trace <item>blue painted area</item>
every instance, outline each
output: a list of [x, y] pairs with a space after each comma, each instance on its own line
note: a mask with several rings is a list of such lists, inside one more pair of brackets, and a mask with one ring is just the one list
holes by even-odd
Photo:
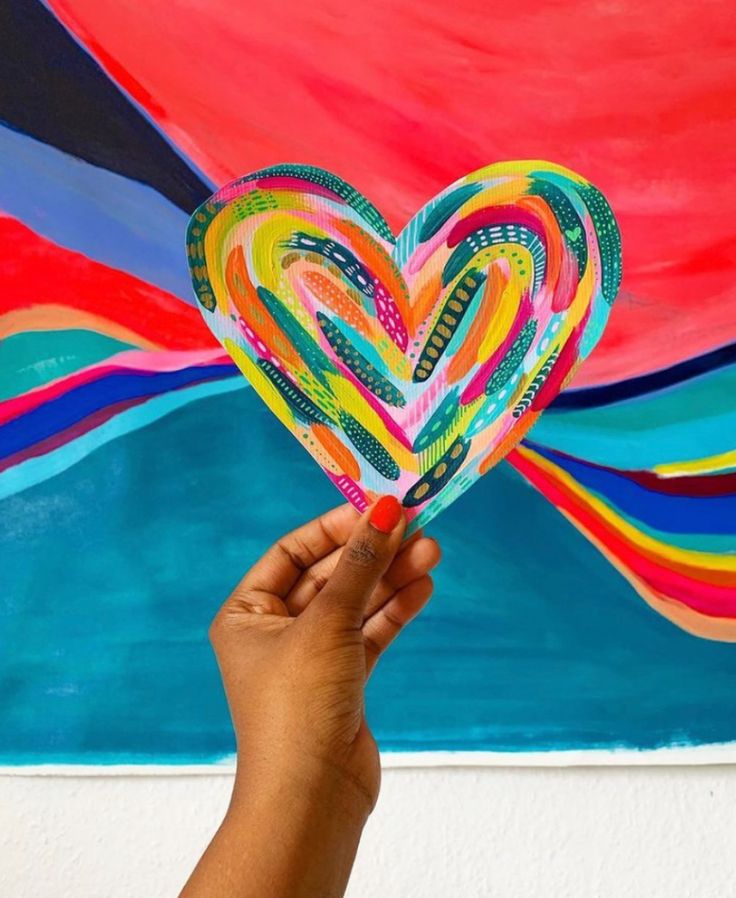
[[245, 380], [240, 377], [229, 377], [194, 384], [153, 396], [142, 402], [118, 412], [103, 423], [52, 450], [36, 456], [32, 455], [0, 472], [0, 500], [9, 497], [59, 474], [83, 459], [106, 443], [152, 423], [190, 402], [231, 391], [247, 388]]
[[[339, 501], [336, 491], [250, 390], [240, 390], [189, 405], [139, 431], [104, 446], [54, 478], [0, 502], [0, 709], [0, 763], [79, 762], [192, 762], [213, 760], [233, 752], [233, 742], [224, 699], [205, 631], [216, 608], [247, 567], [278, 535]], [[445, 548], [432, 602], [383, 659], [369, 685], [368, 717], [383, 749], [482, 749], [511, 751], [623, 746], [639, 748], [736, 740], [736, 647], [690, 637], [650, 610], [601, 555], [508, 466], [502, 465], [487, 475], [428, 528]]]
[[149, 373], [114, 372], [102, 378], [80, 385], [24, 414], [0, 426], [0, 459], [8, 457], [71, 427], [93, 414], [114, 404], [149, 397], [207, 380], [232, 377], [235, 367], [229, 363], [185, 368], [173, 371]]
[[651, 527], [674, 533], [692, 533], [733, 534], [736, 517], [736, 495], [718, 496], [682, 496], [654, 491], [630, 479], [624, 474], [599, 468], [571, 458], [565, 457], [554, 451], [535, 445], [534, 449], [547, 459], [560, 466], [585, 487], [602, 497], [619, 510]]
[[195, 299], [185, 263], [185, 237], [188, 215], [150, 187], [93, 165], [6, 127], [0, 126], [0, 198], [1, 208], [47, 239], [110, 267], [125, 271], [161, 288], [194, 305]]
[[732, 401], [736, 391], [736, 365], [716, 369], [656, 392], [598, 408], [566, 409], [542, 416], [530, 432], [533, 441], [594, 463], [626, 470], [650, 469], [658, 465], [720, 454], [733, 449], [733, 435], [736, 431], [736, 407]]

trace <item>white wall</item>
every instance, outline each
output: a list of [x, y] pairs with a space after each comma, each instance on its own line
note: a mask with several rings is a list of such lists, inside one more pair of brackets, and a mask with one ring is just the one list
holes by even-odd
[[[387, 769], [379, 805], [365, 833], [349, 892], [350, 898], [621, 898], [729, 898], [736, 895], [736, 767], [554, 769]], [[231, 780], [227, 775], [202, 776], [70, 777], [0, 777], [0, 897], [5, 898], [156, 898], [175, 895], [225, 808]]]

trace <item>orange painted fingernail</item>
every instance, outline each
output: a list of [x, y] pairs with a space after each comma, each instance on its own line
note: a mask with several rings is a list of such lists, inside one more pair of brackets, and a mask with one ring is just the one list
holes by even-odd
[[394, 529], [401, 519], [403, 512], [402, 507], [398, 500], [393, 496], [388, 495], [380, 498], [372, 510], [369, 516], [369, 523], [376, 529], [383, 533], [388, 534]]

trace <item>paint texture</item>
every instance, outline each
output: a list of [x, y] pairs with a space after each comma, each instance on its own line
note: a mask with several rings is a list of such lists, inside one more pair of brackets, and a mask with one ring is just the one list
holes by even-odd
[[[450, 433], [459, 411], [505, 390], [504, 419], [513, 429], [547, 406], [528, 436], [428, 528], [444, 542], [446, 562], [432, 603], [371, 682], [375, 730], [385, 747], [533, 749], [671, 745], [736, 740], [732, 710], [736, 659], [736, 327], [734, 280], [736, 54], [734, 12], [724, 3], [534, 4], [498, 12], [472, 3], [402, 2], [241, 5], [219, 0], [141, 6], [104, 0], [8, 1], [0, 11], [0, 265], [0, 642], [0, 746], [4, 760], [211, 760], [231, 751], [229, 728], [205, 637], [208, 618], [242, 571], [278, 535], [334, 501], [334, 490], [264, 408], [203, 321], [182, 254], [188, 220], [219, 186], [287, 159], [335, 174], [305, 197], [303, 178], [274, 173], [268, 203], [291, 200], [288, 211], [244, 206], [243, 216], [302, 216], [277, 254], [283, 276], [296, 279], [301, 310], [318, 294], [313, 316], [287, 318], [277, 285], [258, 282], [234, 339], [285, 420], [305, 427], [315, 453], [354, 501], [366, 475], [417, 490], [430, 467], [405, 478], [411, 458], [425, 458], [461, 483], [449, 462], [491, 468], [494, 454], [434, 457], [436, 432]], [[602, 190], [616, 213], [623, 245], [623, 281], [601, 340], [593, 320], [582, 329], [574, 356], [585, 359], [570, 385], [563, 376], [574, 342], [548, 343], [534, 370], [527, 363], [546, 337], [551, 318], [534, 326], [522, 295], [505, 304], [507, 273], [499, 263], [473, 273], [460, 220], [478, 236], [504, 223], [483, 221], [490, 207], [467, 174], [502, 159], [556, 159]], [[571, 285], [598, 258], [575, 194], [545, 175], [531, 194], [527, 187], [511, 196], [516, 226], [549, 221]], [[336, 219], [367, 234], [346, 263], [308, 261], [298, 234], [310, 233], [296, 199], [341, 211]], [[438, 295], [456, 303], [456, 336], [485, 356], [486, 368], [459, 352], [433, 357]], [[366, 322], [360, 265], [377, 272], [396, 305]], [[419, 359], [442, 365], [443, 395], [432, 398], [430, 415], [415, 405]], [[603, 264], [590, 308], [605, 313], [619, 275], [615, 264]], [[363, 418], [349, 405], [322, 401], [339, 382], [364, 397]], [[275, 319], [286, 340], [277, 348], [264, 341], [253, 312]], [[439, 240], [450, 255], [439, 272], [421, 254]], [[369, 406], [392, 435], [393, 453], [377, 440]], [[221, 261], [237, 292], [242, 266], [237, 253]], [[330, 229], [322, 236], [350, 247], [356, 231]], [[495, 425], [481, 415], [468, 433], [472, 442]], [[499, 345], [483, 344], [492, 320], [506, 335]], [[309, 356], [305, 381], [283, 380]], [[365, 327], [380, 326], [386, 342], [378, 349]], [[405, 316], [402, 278], [416, 313]], [[253, 522], [246, 510], [255, 503], [268, 512]], [[597, 203], [583, 201], [595, 229]], [[414, 348], [414, 325], [426, 328]]]
[[199, 207], [188, 224], [187, 253], [194, 289], [205, 321], [263, 400], [313, 457], [344, 497], [360, 511], [382, 494], [394, 495], [404, 504], [409, 534], [446, 508], [516, 445], [569, 380], [601, 336], [621, 280], [621, 242], [617, 225], [606, 199], [587, 180], [557, 165], [535, 161], [492, 164], [455, 182], [419, 211], [396, 238], [372, 203], [335, 175], [312, 166], [279, 164], [232, 181]]

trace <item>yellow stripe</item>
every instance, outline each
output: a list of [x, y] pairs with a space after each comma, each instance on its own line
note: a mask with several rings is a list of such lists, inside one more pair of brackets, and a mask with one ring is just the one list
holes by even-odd
[[583, 488], [567, 472], [525, 447], [520, 446], [517, 450], [522, 456], [530, 460], [539, 468], [561, 482], [577, 496], [582, 499], [602, 518], [614, 526], [618, 532], [635, 544], [664, 560], [706, 569], [730, 572], [736, 571], [736, 556], [715, 554], [684, 549], [661, 542], [637, 529], [613, 511], [601, 500]]
[[663, 477], [676, 477], [683, 474], [711, 473], [736, 467], [736, 449], [699, 459], [686, 461], [666, 463], [652, 467], [653, 472]]
[[[523, 285], [518, 276], [511, 276], [502, 293], [500, 301], [491, 320], [489, 328], [478, 349], [477, 361], [479, 365], [485, 362], [499, 347], [508, 335], [519, 307], [519, 302]], [[494, 258], [499, 258], [497, 250], [493, 254]]]
[[240, 370], [276, 417], [288, 428], [293, 431], [297, 422], [287, 403], [276, 388], [264, 373], [233, 340], [226, 337], [223, 341], [224, 346]]

